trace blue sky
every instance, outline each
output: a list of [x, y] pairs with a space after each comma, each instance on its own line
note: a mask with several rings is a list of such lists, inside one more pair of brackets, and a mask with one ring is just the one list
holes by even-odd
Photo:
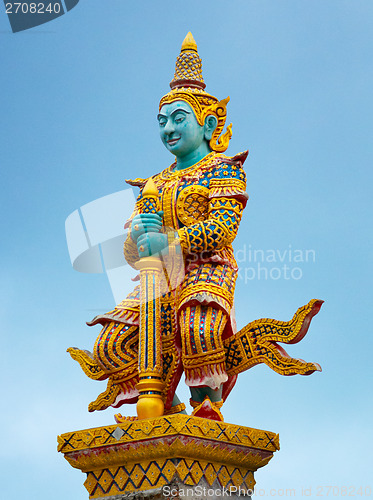
[[[242, 374], [224, 409], [225, 421], [279, 432], [282, 448], [268, 465], [256, 474], [257, 486], [266, 490], [294, 488], [300, 500], [302, 488], [311, 488], [313, 498], [320, 487], [335, 486], [334, 496], [341, 496], [341, 487], [371, 487], [370, 448], [372, 444], [371, 355], [372, 342], [368, 312], [371, 305], [371, 196], [372, 174], [373, 3], [369, 0], [274, 0], [190, 1], [185, 4], [168, 1], [81, 0], [68, 14], [37, 28], [13, 35], [3, 8], [0, 17], [1, 58], [0, 93], [2, 127], [0, 157], [2, 175], [1, 254], [2, 364], [3, 368], [1, 469], [6, 480], [1, 487], [6, 499], [85, 499], [84, 477], [56, 453], [56, 434], [112, 423], [114, 410], [89, 415], [87, 406], [103, 388], [101, 383], [88, 380], [64, 350], [71, 345], [91, 349], [99, 330], [84, 324], [99, 311], [112, 309], [113, 297], [105, 274], [81, 274], [71, 268], [63, 224], [68, 216], [80, 206], [127, 187], [123, 179], [136, 176], [146, 177], [168, 166], [173, 160], [160, 142], [156, 117], [160, 97], [167, 92], [182, 41], [189, 29], [197, 41], [208, 91], [221, 99], [230, 96], [228, 120], [233, 122], [233, 137], [227, 154], [251, 150], [246, 165], [249, 200], [235, 244], [236, 249], [279, 250], [314, 250], [315, 260], [287, 265], [301, 268], [301, 279], [245, 279], [259, 263], [247, 260], [241, 263], [242, 276], [235, 290], [238, 328], [261, 316], [289, 320], [297, 308], [313, 298], [325, 299], [325, 305], [314, 319], [306, 339], [288, 349], [289, 354], [322, 364], [323, 372], [307, 377], [281, 377], [263, 365]], [[268, 272], [281, 264], [264, 262]], [[182, 383], [179, 393], [185, 400], [189, 397]]]

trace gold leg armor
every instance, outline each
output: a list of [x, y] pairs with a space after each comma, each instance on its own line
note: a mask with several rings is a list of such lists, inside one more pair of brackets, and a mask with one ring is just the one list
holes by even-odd
[[[109, 378], [107, 389], [99, 395], [97, 399], [89, 405], [89, 411], [103, 410], [112, 405], [115, 409], [125, 403], [135, 403], [138, 396], [136, 386], [139, 380], [138, 367], [138, 347], [139, 337], [137, 325], [124, 324], [117, 321], [107, 321], [96, 341], [94, 348], [94, 354], [75, 348], [69, 348], [68, 351], [73, 359], [78, 361], [85, 374], [94, 380], [103, 380]], [[166, 412], [171, 409], [174, 394], [182, 374], [181, 349], [177, 346], [176, 335], [176, 328], [177, 324], [173, 296], [162, 296], [161, 303], [162, 343], [163, 369], [162, 379], [164, 383], [163, 399]]]
[[202, 305], [195, 305], [197, 306], [187, 307], [180, 312], [180, 326], [182, 345], [182, 359], [186, 380], [186, 384], [191, 387], [209, 386], [213, 389], [219, 388], [222, 383], [226, 382], [228, 378], [225, 368], [225, 352], [221, 336], [227, 321], [227, 315], [224, 311], [220, 309]]

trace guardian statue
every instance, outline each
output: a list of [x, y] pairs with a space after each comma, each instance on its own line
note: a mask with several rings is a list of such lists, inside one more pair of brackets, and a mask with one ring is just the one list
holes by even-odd
[[[206, 92], [202, 72], [202, 65], [193, 36], [189, 32], [182, 45], [170, 91], [160, 100], [158, 118], [161, 141], [176, 159], [169, 167], [148, 179], [137, 178], [126, 182], [140, 190], [134, 213], [127, 222], [128, 234], [124, 246], [124, 256], [128, 263], [140, 271], [140, 285], [110, 312], [94, 318], [88, 325], [101, 325], [102, 329], [94, 345], [93, 352], [72, 348], [67, 350], [91, 379], [108, 381], [107, 388], [89, 407], [89, 411], [104, 410], [110, 406], [117, 408], [126, 403], [138, 403], [138, 418], [183, 412], [186, 406], [177, 399], [175, 392], [183, 373], [190, 390], [193, 415], [223, 421], [221, 409], [236, 381], [238, 374], [259, 363], [264, 363], [281, 375], [308, 374], [321, 370], [319, 365], [292, 358], [277, 343], [296, 343], [306, 335], [311, 318], [320, 310], [322, 300], [313, 300], [299, 309], [290, 322], [267, 319], [256, 320], [237, 332], [234, 316], [234, 293], [238, 270], [232, 246], [248, 199], [244, 166], [248, 151], [231, 156], [225, 155], [232, 133], [232, 124], [225, 128], [229, 97], [220, 100]], [[117, 423], [135, 417], [122, 417], [119, 413], [116, 417]]]

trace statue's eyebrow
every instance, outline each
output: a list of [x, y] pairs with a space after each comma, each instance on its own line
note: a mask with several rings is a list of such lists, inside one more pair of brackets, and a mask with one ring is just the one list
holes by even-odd
[[177, 108], [179, 109], [175, 109], [171, 114], [171, 116], [172, 116], [178, 112], [181, 111], [187, 114], [190, 114], [190, 111], [186, 110], [182, 108]]
[[[178, 112], [181, 111], [187, 114], [190, 114], [190, 111], [187, 110], [182, 108], [177, 108], [171, 113], [171, 117], [172, 116]], [[160, 118], [167, 118], [167, 116], [160, 113], [157, 116], [158, 121]]]

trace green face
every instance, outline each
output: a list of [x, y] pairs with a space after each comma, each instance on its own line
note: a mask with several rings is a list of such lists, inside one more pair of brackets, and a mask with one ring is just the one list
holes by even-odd
[[161, 140], [169, 151], [178, 158], [184, 158], [196, 152], [208, 149], [208, 142], [205, 138], [205, 127], [199, 125], [192, 107], [187, 103], [183, 101], [177, 101], [163, 105], [158, 116]]

